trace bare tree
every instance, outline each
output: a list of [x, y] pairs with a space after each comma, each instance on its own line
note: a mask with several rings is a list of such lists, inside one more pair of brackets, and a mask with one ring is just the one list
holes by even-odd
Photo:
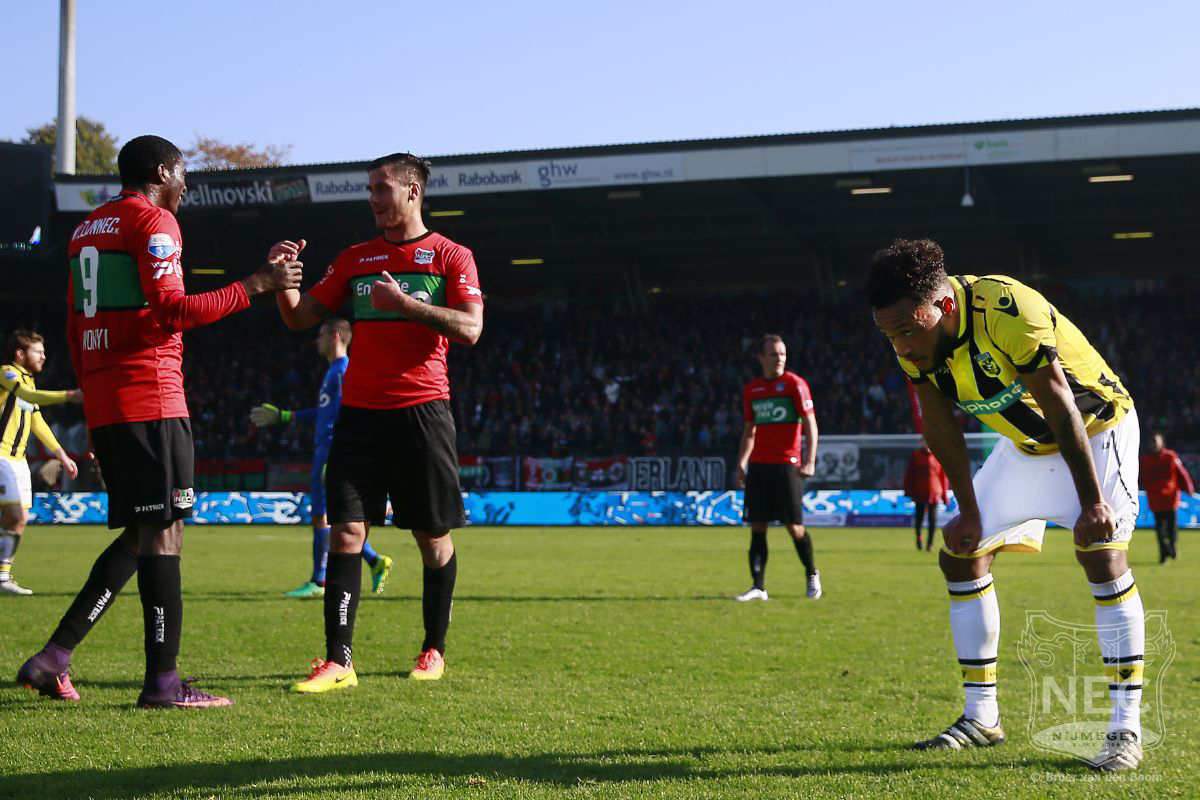
[[278, 145], [268, 144], [258, 149], [251, 143], [230, 144], [214, 138], [197, 136], [192, 145], [183, 151], [188, 170], [223, 169], [274, 166], [282, 164], [292, 149], [291, 145]]

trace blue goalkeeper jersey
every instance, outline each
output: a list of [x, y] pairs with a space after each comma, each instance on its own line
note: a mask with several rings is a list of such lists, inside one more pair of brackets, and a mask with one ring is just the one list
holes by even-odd
[[317, 449], [328, 448], [332, 440], [334, 426], [341, 404], [343, 377], [348, 365], [348, 357], [344, 356], [332, 361], [324, 377], [316, 407], [294, 412], [294, 420], [303, 422], [314, 421], [314, 445]]

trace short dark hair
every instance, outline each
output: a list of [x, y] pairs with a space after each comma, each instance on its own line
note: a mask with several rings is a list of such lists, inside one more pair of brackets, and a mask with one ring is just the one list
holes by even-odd
[[348, 321], [342, 318], [332, 317], [324, 321], [321, 326], [321, 330], [329, 330], [338, 334], [343, 342], [349, 345], [352, 339], [352, 326]]
[[784, 343], [783, 339], [779, 334], [769, 333], [764, 335], [760, 338], [759, 349], [759, 354], [764, 353], [768, 345], [776, 343]]
[[17, 350], [26, 350], [32, 344], [44, 342], [43, 336], [37, 332], [26, 330], [14, 330], [8, 338], [6, 345], [5, 353], [7, 358], [10, 362], [15, 360]]
[[183, 160], [183, 155], [177, 146], [164, 138], [152, 135], [143, 135], [130, 140], [121, 149], [118, 155], [118, 168], [123, 188], [139, 188], [154, 182], [159, 164], [171, 169]]
[[866, 286], [866, 295], [873, 309], [885, 308], [905, 298], [910, 298], [919, 304], [925, 304], [934, 300], [947, 283], [943, 251], [937, 243], [928, 239], [910, 240], [896, 239], [890, 245], [874, 254], [869, 270]]
[[417, 181], [424, 190], [430, 174], [431, 163], [410, 153], [404, 152], [397, 152], [373, 160], [369, 165], [369, 170], [372, 171], [387, 166], [402, 168], [406, 171], [409, 181]]

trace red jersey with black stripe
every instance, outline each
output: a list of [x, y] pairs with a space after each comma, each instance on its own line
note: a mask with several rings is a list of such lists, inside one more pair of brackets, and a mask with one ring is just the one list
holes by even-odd
[[182, 375], [182, 331], [212, 322], [249, 306], [249, 299], [240, 281], [213, 292], [187, 296], [184, 288], [181, 263], [182, 235], [173, 213], [152, 204], [143, 193], [124, 189], [117, 197], [96, 209], [74, 230], [68, 248], [70, 271], [68, 290], [68, 342], [78, 383], [84, 393], [84, 409], [89, 429], [117, 423], [188, 417]]
[[777, 379], [758, 378], [745, 386], [743, 392], [744, 421], [755, 425], [754, 445], [749, 458], [750, 463], [783, 463], [798, 464], [801, 460], [802, 431], [801, 418], [814, 415], [814, 406], [808, 384], [803, 378], [787, 370]]
[[1146, 490], [1148, 504], [1151, 511], [1161, 513], [1179, 508], [1181, 491], [1190, 494], [1194, 492], [1194, 486], [1190, 475], [1175, 451], [1164, 448], [1156, 453], [1144, 453], [1140, 459], [1140, 478]]
[[352, 304], [355, 318], [349, 364], [343, 384], [343, 405], [373, 409], [403, 408], [450, 397], [446, 358], [449, 340], [426, 325], [408, 320], [397, 312], [372, 309], [370, 296], [373, 285], [387, 269], [406, 294], [435, 305], [453, 308], [465, 303], [484, 304], [472, 251], [437, 233], [429, 232], [415, 239], [394, 243], [382, 237], [348, 248], [337, 257], [309, 294], [329, 311], [337, 311], [348, 299]]

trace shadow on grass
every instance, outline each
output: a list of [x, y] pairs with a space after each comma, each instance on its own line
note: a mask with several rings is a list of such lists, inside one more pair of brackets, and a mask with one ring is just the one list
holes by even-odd
[[[492, 602], [501, 603], [546, 602], [550, 603], [567, 602], [686, 602], [731, 600], [733, 595], [714, 594], [700, 595], [677, 595], [673, 596], [651, 595], [506, 595], [499, 596], [489, 595], [455, 595], [454, 600], [456, 604], [467, 602]], [[421, 597], [414, 595], [388, 595], [371, 597], [371, 602], [404, 601], [419, 601]]]
[[[700, 595], [560, 595], [463, 595], [454, 597], [457, 604], [466, 601], [491, 602], [645, 602], [688, 602], [722, 600], [729, 600], [734, 596], [715, 593]], [[185, 603], [190, 600], [201, 601], [226, 600], [267, 602], [285, 604], [309, 604], [319, 607], [323, 604], [322, 598], [289, 598], [277, 591], [199, 590], [190, 590], [185, 587], [183, 593]], [[375, 595], [364, 587], [361, 602], [419, 602], [423, 598], [415, 594], [399, 594]], [[45, 591], [36, 593], [38, 597], [74, 599], [78, 592]], [[136, 600], [137, 591], [127, 593]], [[801, 593], [792, 597], [804, 597]], [[781, 598], [790, 596], [781, 593]]]
[[[280, 797], [298, 793], [397, 790], [394, 780], [406, 777], [423, 777], [435, 781], [517, 780], [554, 787], [637, 782], [729, 779], [744, 776], [789, 777], [853, 775], [882, 776], [931, 770], [993, 770], [997, 764], [951, 762], [944, 759], [926, 762], [903, 749], [866, 748], [878, 754], [874, 764], [746, 767], [710, 767], [704, 763], [711, 757], [724, 759], [755, 755], [776, 755], [805, 750], [692, 748], [672, 750], [618, 750], [587, 753], [556, 752], [524, 756], [501, 753], [459, 755], [431, 752], [400, 752], [184, 764], [116, 769], [86, 769], [61, 772], [0, 775], [0, 798], [16, 796], [118, 798], [149, 791], [166, 794], [181, 792], [206, 797], [234, 792], [263, 797]], [[1020, 766], [1049, 771], [1081, 766], [1076, 762], [1060, 759], [1026, 759]], [[329, 779], [370, 773], [391, 775], [390, 779], [351, 780], [331, 785]], [[278, 786], [254, 785], [273, 782], [285, 784]]]

